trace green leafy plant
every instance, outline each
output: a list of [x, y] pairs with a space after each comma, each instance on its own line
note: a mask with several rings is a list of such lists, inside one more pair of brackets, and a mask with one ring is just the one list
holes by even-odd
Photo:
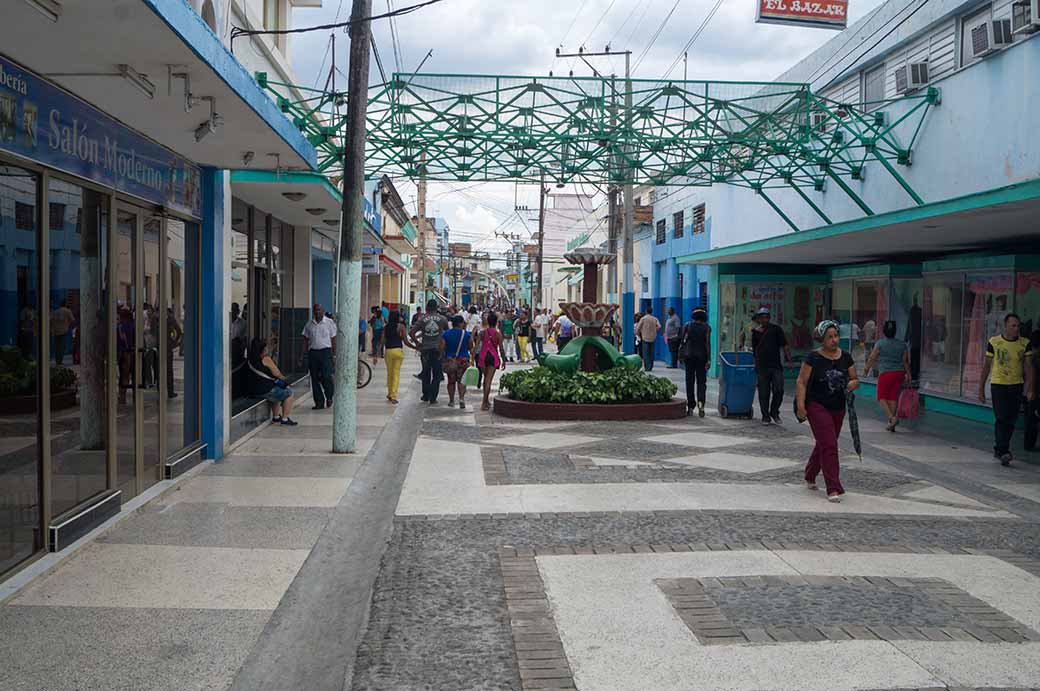
[[[23, 353], [16, 347], [7, 346], [0, 348], [0, 397], [27, 396], [36, 394], [37, 368], [37, 363], [25, 357]], [[50, 370], [50, 387], [52, 392], [58, 392], [77, 387], [78, 380], [74, 371], [68, 368], [59, 366], [52, 366]]]
[[676, 385], [667, 379], [624, 368], [616, 368], [603, 372], [562, 374], [544, 367], [508, 373], [502, 377], [501, 384], [511, 398], [524, 401], [538, 402], [593, 404], [608, 404], [642, 402], [664, 402], [673, 398], [677, 391]]

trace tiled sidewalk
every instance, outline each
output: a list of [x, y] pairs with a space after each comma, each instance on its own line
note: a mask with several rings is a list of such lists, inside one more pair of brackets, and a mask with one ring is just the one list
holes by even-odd
[[[312, 411], [309, 397], [303, 397], [293, 415], [300, 423], [299, 427], [268, 426], [240, 445], [226, 460], [205, 467], [85, 546], [47, 575], [34, 581], [0, 610], [0, 689], [19, 689], [221, 689], [231, 682], [349, 486], [353, 476], [396, 409], [385, 401], [385, 368], [381, 361], [370, 384], [359, 392], [359, 453], [347, 456], [331, 454], [332, 410]], [[418, 359], [406, 358], [402, 396], [418, 391], [418, 382], [411, 377]]]

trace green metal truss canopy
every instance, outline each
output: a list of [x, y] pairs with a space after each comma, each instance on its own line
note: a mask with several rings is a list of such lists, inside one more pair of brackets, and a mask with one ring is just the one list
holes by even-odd
[[[829, 178], [869, 216], [874, 213], [848, 183], [863, 178], [868, 162], [878, 162], [918, 205], [925, 203], [896, 168], [911, 164], [913, 148], [930, 109], [940, 103], [940, 92], [933, 88], [870, 104], [841, 103], [814, 93], [808, 84], [630, 79], [632, 106], [626, 107], [626, 80], [615, 77], [541, 77], [417, 74], [395, 74], [389, 82], [370, 88], [367, 120], [366, 174], [372, 178], [387, 175], [447, 181], [532, 181], [545, 179], [560, 183], [690, 185], [732, 184], [754, 189], [794, 228], [798, 230], [767, 194], [770, 189], [793, 188], [827, 224], [831, 222], [809, 195], [823, 190]], [[265, 73], [256, 74], [259, 84], [272, 92], [279, 105], [318, 150], [319, 170], [333, 177], [342, 173], [343, 93], [271, 82]], [[305, 99], [293, 102], [278, 94], [276, 87], [296, 89]]]

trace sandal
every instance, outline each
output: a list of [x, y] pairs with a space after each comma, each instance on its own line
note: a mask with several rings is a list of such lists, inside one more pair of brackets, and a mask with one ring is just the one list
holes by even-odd
[[890, 432], [894, 432], [897, 424], [897, 418], [890, 418], [887, 425], [886, 425], [885, 429]]
[[841, 495], [836, 493], [834, 494], [828, 494], [827, 500], [832, 503], [841, 503]]
[[806, 484], [806, 488], [809, 490], [814, 491], [818, 490], [818, 485], [814, 482], [808, 482], [807, 480]]

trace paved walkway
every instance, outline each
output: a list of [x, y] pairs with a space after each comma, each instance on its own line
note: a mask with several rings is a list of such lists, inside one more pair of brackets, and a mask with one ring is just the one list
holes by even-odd
[[[223, 462], [207, 467], [98, 538], [0, 609], [0, 689], [343, 689], [400, 691], [521, 689], [798, 691], [1040, 688], [1040, 475], [1032, 465], [1001, 468], [983, 455], [921, 435], [885, 432], [864, 414], [865, 460], [857, 460], [843, 436], [843, 480], [849, 493], [839, 505], [803, 488], [800, 469], [811, 448], [806, 426], [708, 418], [652, 423], [522, 422], [475, 411], [418, 404], [417, 359], [408, 357], [399, 408], [386, 405], [383, 367], [360, 396], [363, 456], [329, 455], [330, 411], [300, 410], [300, 427], [265, 429]], [[656, 374], [680, 378], [681, 372], [661, 368]]]
[[[386, 402], [385, 368], [380, 362], [369, 385], [359, 392], [359, 453], [347, 456], [331, 454], [332, 410], [312, 411], [309, 396], [303, 396], [294, 415], [299, 427], [269, 426], [239, 445], [233, 454], [219, 463], [209, 464], [75, 553], [51, 573], [33, 582], [0, 610], [0, 689], [224, 689], [231, 683], [349, 487], [361, 463], [397, 409]], [[409, 375], [417, 369], [418, 358], [408, 357], [402, 387], [418, 391], [418, 382]]]

